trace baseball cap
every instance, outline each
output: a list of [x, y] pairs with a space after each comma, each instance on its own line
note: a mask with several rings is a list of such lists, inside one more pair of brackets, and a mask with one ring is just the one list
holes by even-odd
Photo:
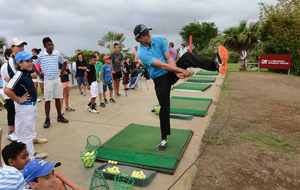
[[108, 55], [105, 55], [103, 58], [103, 60], [111, 59], [112, 58]]
[[134, 29], [134, 33], [135, 39], [136, 39], [141, 36], [141, 34], [145, 33], [146, 32], [150, 32], [148, 31], [152, 30], [152, 28], [148, 28], [147, 26], [143, 24], [138, 24], [140, 25], [136, 25]]
[[55, 167], [58, 167], [62, 164], [59, 162], [49, 162], [45, 160], [34, 159], [29, 162], [28, 162], [23, 171], [23, 175], [25, 180], [27, 183], [32, 182], [37, 178], [40, 177], [46, 176], [53, 171]]
[[22, 51], [23, 52], [18, 52], [15, 57], [16, 63], [20, 63], [20, 62], [32, 59], [32, 54], [28, 52]]
[[40, 48], [33, 48], [32, 51], [36, 51], [34, 52], [40, 53], [42, 49]]
[[18, 46], [23, 45], [27, 45], [27, 42], [23, 40], [21, 40], [17, 38], [13, 38], [11, 42], [11, 46]]

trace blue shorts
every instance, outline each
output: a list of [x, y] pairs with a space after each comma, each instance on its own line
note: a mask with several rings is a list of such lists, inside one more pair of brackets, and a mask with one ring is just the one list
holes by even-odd
[[105, 82], [104, 80], [103, 85], [103, 91], [106, 92], [108, 88], [111, 92], [113, 90], [112, 83], [112, 81], [109, 81]]
[[85, 79], [84, 77], [79, 77], [75, 78], [77, 79], [77, 83], [80, 87], [81, 86], [86, 84]]

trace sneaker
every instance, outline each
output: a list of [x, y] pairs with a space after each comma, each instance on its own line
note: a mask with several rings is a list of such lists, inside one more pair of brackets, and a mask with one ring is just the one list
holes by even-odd
[[116, 103], [116, 101], [112, 98], [111, 97], [109, 101], [112, 103]]
[[10, 141], [14, 142], [18, 140], [18, 139], [15, 133], [10, 133], [12, 134], [8, 134], [7, 139]]
[[117, 93], [117, 96], [120, 97], [122, 95], [119, 93]]
[[46, 119], [44, 123], [44, 126], [43, 126], [45, 129], [50, 127], [51, 124], [50, 119]]
[[72, 112], [77, 111], [73, 108], [69, 107], [65, 109], [67, 113], [68, 112]]
[[64, 119], [64, 115], [63, 117], [62, 115], [58, 117], [57, 120], [58, 122], [63, 123], [69, 123], [69, 122], [65, 117]]
[[33, 141], [34, 144], [44, 144], [48, 143], [48, 140], [45, 138], [35, 138]]
[[37, 98], [37, 102], [40, 103], [42, 100], [39, 98]]
[[89, 110], [88, 111], [92, 113], [98, 113], [100, 112], [95, 109], [89, 108]]
[[48, 155], [47, 153], [36, 153], [38, 152], [34, 153], [34, 158], [37, 159], [45, 159], [49, 156]]
[[157, 146], [159, 151], [163, 151], [167, 148], [167, 144], [168, 144], [167, 140], [162, 140], [158, 146]]
[[105, 104], [108, 104], [108, 100], [106, 99], [104, 99]]
[[99, 106], [103, 108], [107, 107], [106, 106], [106, 104], [102, 102], [101, 102]]

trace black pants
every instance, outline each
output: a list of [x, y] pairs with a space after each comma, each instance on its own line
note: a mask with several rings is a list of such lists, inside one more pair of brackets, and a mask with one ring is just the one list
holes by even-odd
[[[156, 94], [160, 107], [159, 117], [160, 119], [161, 139], [167, 139], [167, 136], [171, 134], [170, 129], [170, 94], [172, 85], [173, 85], [178, 81], [178, 77], [173, 73], [169, 72], [169, 73], [154, 79], [155, 88]], [[186, 69], [191, 67], [196, 68], [200, 68], [212, 71], [214, 71], [218, 70], [218, 66], [213, 60], [209, 60], [192, 53], [185, 53], [176, 63], [177, 66], [181, 68]]]
[[5, 102], [4, 106], [7, 111], [7, 120], [8, 126], [14, 126], [15, 122], [15, 106], [13, 100], [9, 99], [6, 99]]

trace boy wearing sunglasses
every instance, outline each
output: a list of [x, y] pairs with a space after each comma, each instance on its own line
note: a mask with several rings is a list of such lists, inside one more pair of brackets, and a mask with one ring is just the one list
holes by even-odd
[[31, 73], [33, 67], [32, 60], [32, 55], [27, 52], [23, 51], [16, 54], [15, 58], [18, 70], [13, 77], [9, 82], [4, 90], [6, 95], [12, 99], [15, 103], [15, 108], [16, 112], [15, 119], [15, 130], [18, 141], [25, 144], [30, 158], [33, 158], [35, 153], [33, 143], [33, 141], [36, 137], [36, 132], [35, 128], [36, 122], [36, 118], [37, 116], [36, 111], [37, 93], [34, 84], [32, 80]]

